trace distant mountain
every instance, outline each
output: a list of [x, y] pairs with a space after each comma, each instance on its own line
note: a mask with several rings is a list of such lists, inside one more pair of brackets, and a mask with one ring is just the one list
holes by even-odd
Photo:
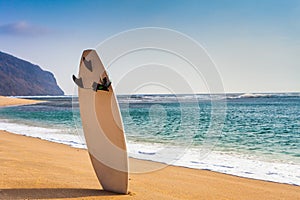
[[60, 87], [58, 86], [54, 75], [50, 72], [42, 70], [38, 65], [35, 65], [29, 62], [15, 57], [6, 53], [0, 52], [0, 95], [7, 96], [20, 96], [43, 95], [64, 95], [64, 93]]

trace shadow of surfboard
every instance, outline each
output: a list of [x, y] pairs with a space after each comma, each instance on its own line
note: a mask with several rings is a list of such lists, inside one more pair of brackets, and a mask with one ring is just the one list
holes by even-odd
[[13, 200], [34, 199], [50, 199], [71, 198], [76, 198], [91, 197], [93, 196], [97, 197], [102, 196], [120, 196], [120, 194], [115, 193], [102, 190], [94, 189], [71, 188], [17, 188], [15, 189], [0, 189], [0, 200], [15, 199]]

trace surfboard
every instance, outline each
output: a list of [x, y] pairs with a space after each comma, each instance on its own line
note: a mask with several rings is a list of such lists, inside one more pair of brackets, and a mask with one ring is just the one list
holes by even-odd
[[77, 85], [79, 84], [78, 91], [79, 103], [81, 120], [88, 151], [94, 170], [98, 179], [104, 190], [124, 194], [128, 194], [128, 159], [123, 124], [115, 94], [112, 85], [110, 84], [107, 90], [93, 90], [93, 84], [97, 83], [101, 79], [109, 79], [108, 75], [96, 51], [94, 50], [84, 50], [82, 54], [80, 62], [78, 78], [72, 78]]

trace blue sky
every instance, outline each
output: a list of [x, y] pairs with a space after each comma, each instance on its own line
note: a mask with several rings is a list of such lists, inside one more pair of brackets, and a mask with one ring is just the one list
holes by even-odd
[[216, 64], [222, 78], [224, 87], [226, 92], [300, 92], [300, 83], [299, 79], [300, 69], [300, 0], [243, 0], [239, 1], [227, 0], [220, 0], [194, 1], [190, 0], [172, 1], [163, 0], [157, 1], [137, 0], [119, 1], [32, 1], [13, 1], [0, 0], [0, 51], [9, 53], [39, 65], [43, 68], [54, 73], [60, 86], [68, 94], [73, 94], [74, 86], [71, 80], [71, 75], [77, 73], [80, 55], [83, 49], [93, 48], [110, 36], [129, 29], [144, 27], [162, 27], [176, 30], [188, 35], [201, 44], [207, 51]]

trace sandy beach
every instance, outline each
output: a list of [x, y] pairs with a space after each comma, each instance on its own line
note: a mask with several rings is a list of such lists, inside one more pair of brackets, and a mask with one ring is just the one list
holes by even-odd
[[33, 100], [25, 99], [15, 98], [0, 96], [0, 107], [3, 106], [13, 106], [17, 105], [32, 104], [40, 102], [41, 101]]
[[[0, 131], [0, 199], [113, 199], [223, 199], [242, 199], [246, 200], [267, 199], [289, 199], [291, 200], [300, 199], [300, 187], [296, 186], [244, 178], [203, 170], [190, 169], [181, 167], [169, 166], [155, 172], [140, 174], [130, 174], [129, 187], [129, 195], [120, 195], [103, 191], [95, 175], [86, 150], [73, 148], [66, 145], [50, 142], [43, 140], [14, 134], [4, 131]], [[25, 100], [0, 97], [0, 106], [15, 105], [30, 103], [36, 103], [29, 100]], [[151, 165], [160, 165], [159, 163], [130, 159], [130, 163], [140, 167], [147, 167]]]

